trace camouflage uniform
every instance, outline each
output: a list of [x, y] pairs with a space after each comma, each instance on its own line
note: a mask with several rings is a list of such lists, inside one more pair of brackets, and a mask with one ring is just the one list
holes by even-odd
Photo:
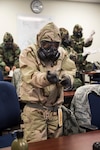
[[[3, 42], [0, 46], [0, 68], [2, 71], [4, 75], [4, 76], [8, 75], [8, 72], [5, 71], [5, 66], [9, 66], [11, 70], [14, 65], [17, 69], [19, 66], [19, 59], [20, 49], [17, 44], [16, 45], [13, 41], [13, 38], [11, 34], [9, 33], [5, 33], [4, 37], [3, 38]], [[6, 49], [5, 47], [5, 43], [6, 43], [9, 42], [13, 43], [13, 47], [10, 49]]]
[[[69, 58], [75, 62], [76, 62], [77, 58], [77, 52], [71, 47], [71, 43], [65, 46], [64, 45], [62, 41], [61, 43], [61, 47], [63, 47], [68, 53]], [[61, 39], [63, 41], [65, 37], [69, 39], [67, 40], [70, 40], [69, 34], [68, 30], [64, 28], [60, 28], [59, 31], [60, 29]], [[73, 86], [73, 90], [75, 90], [79, 87], [82, 86], [82, 82], [79, 77], [75, 77], [74, 80]], [[71, 41], [69, 41], [69, 42], [70, 42]], [[65, 90], [66, 90], [66, 89], [65, 88]]]
[[14, 86], [15, 86], [17, 93], [17, 94], [20, 99], [20, 91], [19, 93], [20, 89], [19, 91], [20, 87], [21, 77], [20, 68], [18, 68], [14, 70], [13, 74], [12, 81], [11, 81]]
[[79, 125], [88, 124], [92, 125], [91, 124], [91, 115], [88, 99], [88, 94], [92, 91], [96, 92], [99, 96], [100, 94], [100, 85], [94, 84], [90, 84], [92, 85], [86, 85], [82, 86], [77, 89], [73, 98], [71, 104], [70, 108], [71, 110], [74, 114]]
[[[88, 47], [92, 45], [93, 40], [92, 38], [88, 40], [87, 39], [85, 43], [85, 39], [83, 37], [82, 31], [83, 31], [82, 27], [78, 24], [76, 24], [73, 29], [73, 35], [71, 35], [71, 46], [77, 53], [77, 57], [76, 66], [78, 71], [87, 71], [85, 72], [92, 71], [93, 69], [93, 64], [89, 62], [86, 61], [86, 59], [88, 55], [84, 56], [82, 55], [84, 47]], [[81, 35], [79, 38], [78, 33], [81, 33]]]
[[24, 123], [23, 125], [24, 131], [24, 138], [29, 142], [33, 142], [47, 139], [48, 138], [54, 138], [58, 137], [62, 135], [62, 125], [59, 126], [58, 115], [58, 109], [62, 104], [64, 100], [63, 88], [61, 84], [60, 83], [56, 84], [51, 84], [47, 79], [47, 72], [48, 70], [52, 71], [56, 71], [57, 75], [58, 74], [59, 78], [62, 78], [62, 75], [69, 76], [71, 80], [71, 84], [73, 84], [73, 75], [74, 77], [76, 71], [75, 64], [69, 59], [65, 50], [61, 47], [57, 48], [60, 54], [59, 58], [52, 64], [51, 63], [47, 64], [40, 60], [37, 53], [39, 48], [40, 46], [41, 48], [41, 41], [45, 40], [53, 42], [51, 41], [61, 42], [61, 40], [59, 30], [54, 24], [55, 23], [48, 23], [47, 25], [42, 28], [40, 32], [37, 36], [37, 44], [34, 44], [30, 46], [24, 50], [22, 52], [19, 59], [21, 72], [21, 76], [20, 95], [22, 101], [27, 103], [26, 104], [21, 115], [22, 119]]
[[[69, 45], [65, 47], [61, 41], [61, 45], [68, 53], [68, 55], [69, 57], [73, 55], [73, 58], [74, 56], [77, 60], [77, 52]], [[60, 30], [61, 38], [61, 40], [63, 40], [65, 36], [70, 40], [69, 37], [70, 39], [68, 30], [64, 28], [63, 28], [58, 29]]]

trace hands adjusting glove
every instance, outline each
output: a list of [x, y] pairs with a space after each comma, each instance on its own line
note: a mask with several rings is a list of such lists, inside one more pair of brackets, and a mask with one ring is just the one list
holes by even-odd
[[49, 71], [47, 73], [47, 80], [52, 84], [60, 83], [64, 88], [68, 88], [68, 89], [72, 88], [71, 81], [70, 77], [68, 76], [63, 76], [61, 80], [60, 81], [56, 73], [53, 73]]
[[59, 79], [56, 73], [51, 73], [49, 70], [47, 73], [47, 79], [50, 83], [55, 84], [59, 82]]

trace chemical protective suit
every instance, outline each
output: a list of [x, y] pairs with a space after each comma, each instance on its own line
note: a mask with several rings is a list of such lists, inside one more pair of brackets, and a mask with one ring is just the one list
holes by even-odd
[[21, 115], [24, 125], [23, 123], [24, 133], [24, 138], [29, 142], [33, 142], [43, 140], [50, 138], [54, 138], [58, 137], [62, 135], [62, 125], [63, 127], [62, 113], [61, 106], [64, 100], [64, 96], [63, 91], [64, 87], [70, 88], [73, 84], [74, 76], [76, 71], [75, 64], [68, 58], [67, 53], [60, 45], [61, 39], [58, 27], [53, 23], [51, 22], [44, 26], [41, 30], [37, 36], [37, 42], [38, 43], [31, 45], [24, 50], [22, 52], [19, 59], [20, 63], [21, 79], [20, 94], [21, 100], [25, 102], [26, 104]]

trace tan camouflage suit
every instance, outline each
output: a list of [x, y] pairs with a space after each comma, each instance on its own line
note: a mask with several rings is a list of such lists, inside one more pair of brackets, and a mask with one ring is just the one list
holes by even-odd
[[50, 42], [54, 41], [59, 42], [61, 41], [59, 30], [52, 22], [46, 25], [42, 28], [40, 32], [37, 36], [37, 44], [32, 45], [28, 47], [24, 50], [22, 52], [19, 59], [20, 63], [21, 75], [22, 76], [21, 81], [20, 92], [21, 100], [25, 102], [26, 102], [26, 106], [24, 107], [22, 115], [22, 119], [24, 123], [23, 125], [24, 131], [24, 138], [29, 142], [33, 142], [47, 139], [48, 138], [54, 138], [58, 137], [62, 135], [62, 125], [59, 126], [58, 115], [58, 107], [62, 107], [61, 106], [64, 100], [63, 89], [62, 84], [61, 86], [60, 82], [56, 84], [51, 84], [47, 79], [47, 72], [48, 70], [56, 72], [61, 80], [63, 75], [68, 76], [69, 76], [71, 80], [71, 84], [73, 84], [73, 75], [75, 75], [76, 68], [73, 62], [69, 60], [66, 52], [63, 48], [59, 47], [58, 50], [60, 54], [60, 57], [52, 64], [51, 62], [47, 63], [47, 64], [40, 60], [37, 54], [38, 49], [41, 45], [41, 41], [45, 40]]
[[[5, 76], [9, 74], [9, 71], [13, 69], [14, 70], [15, 68], [19, 68], [19, 55], [21, 50], [20, 50], [19, 46], [15, 43], [14, 44], [14, 40], [11, 34], [7, 32], [4, 34], [3, 41], [3, 43], [1, 43], [0, 48], [0, 68], [2, 71], [4, 75]], [[8, 49], [8, 47], [7, 49], [5, 45], [7, 44], [11, 44], [12, 46], [12, 47]], [[9, 69], [7, 72], [5, 69], [6, 66], [10, 67], [9, 68]]]

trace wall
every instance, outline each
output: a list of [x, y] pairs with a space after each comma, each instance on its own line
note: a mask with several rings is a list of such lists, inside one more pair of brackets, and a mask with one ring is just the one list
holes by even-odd
[[[5, 32], [7, 31], [13, 34], [15, 41], [15, 42], [19, 44], [18, 41], [19, 36], [18, 29], [19, 31], [18, 21], [18, 17], [21, 16], [29, 16], [37, 18], [41, 18], [44, 17], [49, 18], [54, 21], [55, 24], [59, 27], [64, 27], [68, 29], [70, 34], [72, 34], [73, 26], [78, 23], [78, 24], [82, 25], [83, 29], [84, 37], [87, 38], [90, 34], [92, 30], [95, 30], [94, 40], [92, 46], [86, 49], [87, 51], [100, 50], [100, 44], [99, 40], [100, 36], [100, 18], [99, 20], [100, 12], [100, 4], [86, 3], [73, 2], [69, 2], [61, 0], [62, 1], [50, 0], [41, 0], [44, 6], [43, 12], [39, 14], [35, 14], [31, 11], [30, 6], [30, 4], [32, 0], [0, 0], [0, 42], [2, 42], [2, 39]], [[96, 55], [94, 58], [94, 53], [92, 59], [89, 55], [89, 60], [98, 59], [100, 58], [100, 56]]]

